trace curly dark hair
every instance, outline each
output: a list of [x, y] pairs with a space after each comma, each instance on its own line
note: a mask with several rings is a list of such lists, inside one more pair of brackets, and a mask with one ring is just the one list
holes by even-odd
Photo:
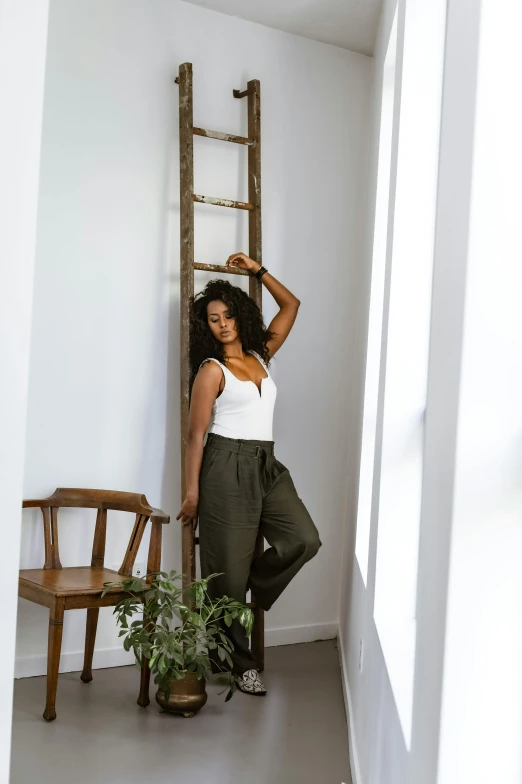
[[274, 335], [264, 324], [261, 311], [253, 299], [239, 287], [234, 286], [224, 279], [212, 279], [199, 294], [191, 298], [190, 315], [191, 338], [189, 351], [190, 375], [190, 391], [202, 361], [208, 357], [214, 357], [225, 365], [225, 356], [223, 344], [214, 337], [208, 325], [207, 314], [207, 305], [214, 300], [220, 300], [227, 305], [231, 316], [235, 319], [235, 323], [244, 351], [254, 350], [261, 356], [267, 365], [269, 364], [268, 350], [266, 344]]

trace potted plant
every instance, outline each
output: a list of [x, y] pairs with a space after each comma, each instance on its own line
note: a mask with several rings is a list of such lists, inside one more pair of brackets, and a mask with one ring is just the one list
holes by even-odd
[[[221, 618], [228, 627], [235, 618], [244, 626], [247, 636], [251, 634], [254, 621], [253, 613], [247, 605], [226, 596], [211, 600], [207, 588], [208, 582], [220, 573], [215, 573], [206, 578], [194, 581], [184, 589], [176, 584], [184, 576], [173, 570], [147, 575], [147, 579], [129, 578], [118, 582], [104, 583], [103, 595], [117, 587], [130, 595], [115, 606], [114, 610], [125, 650], [133, 649], [137, 666], [141, 667], [143, 659], [148, 660], [148, 664], [158, 688], [156, 700], [163, 710], [191, 716], [207, 702], [206, 682], [224, 684], [229, 689], [225, 701], [230, 699], [237, 687], [231, 670], [232, 662], [230, 655], [233, 645], [220, 624]], [[212, 673], [210, 654], [212, 650], [216, 650], [218, 673]], [[138, 612], [141, 617], [132, 620]]]

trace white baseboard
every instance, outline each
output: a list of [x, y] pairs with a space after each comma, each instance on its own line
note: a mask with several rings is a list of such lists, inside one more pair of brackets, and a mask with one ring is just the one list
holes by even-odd
[[[122, 647], [115, 647], [95, 650], [93, 658], [93, 669], [98, 669], [129, 665], [134, 664], [134, 657], [132, 652], [126, 652]], [[47, 670], [47, 653], [38, 655], [17, 657], [15, 663], [15, 678], [21, 678], [45, 675]], [[59, 673], [81, 671], [83, 667], [84, 650], [71, 652], [61, 651]]]
[[343, 692], [348, 723], [348, 736], [350, 763], [352, 780], [352, 784], [363, 784], [358, 758], [356, 739], [354, 729], [353, 707], [350, 692], [348, 676], [348, 670], [345, 652], [342, 641], [342, 635], [338, 633], [338, 644]]
[[321, 640], [335, 639], [337, 635], [337, 623], [331, 622], [332, 623], [315, 624], [265, 629], [265, 647], [271, 647], [310, 642]]
[[[270, 647], [316, 641], [316, 640], [335, 639], [337, 632], [337, 623], [325, 623], [270, 629], [265, 630], [265, 646]], [[121, 645], [112, 648], [96, 649], [93, 658], [93, 669], [100, 669], [134, 664], [134, 658], [132, 652], [126, 652]], [[47, 654], [29, 656], [21, 656], [16, 658], [15, 667], [15, 678], [35, 677], [46, 674], [47, 664]], [[82, 671], [84, 652], [82, 651], [62, 652], [60, 660], [60, 673]]]

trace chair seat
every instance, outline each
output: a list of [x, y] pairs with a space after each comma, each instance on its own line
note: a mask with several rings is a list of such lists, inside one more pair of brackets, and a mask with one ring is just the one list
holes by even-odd
[[[85, 567], [68, 567], [60, 569], [32, 569], [20, 570], [20, 581], [35, 586], [47, 593], [57, 596], [66, 596], [92, 594], [99, 594], [104, 588], [104, 582], [121, 582], [125, 577], [114, 570], [98, 567], [83, 566]], [[112, 591], [119, 591], [115, 587]]]

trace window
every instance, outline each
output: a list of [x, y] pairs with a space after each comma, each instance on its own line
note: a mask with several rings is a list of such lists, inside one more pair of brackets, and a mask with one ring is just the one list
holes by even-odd
[[361, 455], [356, 536], [356, 554], [364, 581], [366, 584], [368, 567], [369, 540], [370, 536], [377, 413], [385, 279], [387, 247], [392, 140], [395, 94], [397, 35], [397, 14], [395, 14], [387, 49], [383, 71], [376, 199], [369, 320]]
[[374, 616], [407, 746], [410, 742], [415, 650], [415, 615], [423, 460], [423, 440], [427, 382], [434, 230], [435, 224], [446, 0], [407, 0], [405, 11], [404, 41], [396, 176], [387, 329], [382, 341], [385, 366], [380, 480], [378, 490], [378, 528]]

